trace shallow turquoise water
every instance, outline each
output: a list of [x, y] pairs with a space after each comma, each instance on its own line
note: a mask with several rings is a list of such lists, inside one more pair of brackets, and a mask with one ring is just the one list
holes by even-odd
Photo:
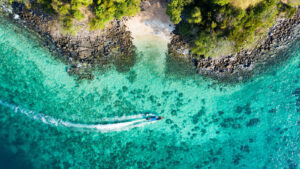
[[[123, 74], [118, 73], [114, 68], [104, 72], [97, 72], [94, 81], [77, 82], [65, 72], [65, 65], [53, 59], [47, 50], [40, 46], [38, 39], [28, 33], [5, 20], [0, 17], [0, 131], [1, 151], [0, 155], [2, 168], [62, 168], [231, 168], [299, 168], [300, 154], [299, 142], [300, 138], [299, 126], [300, 114], [300, 81], [300, 44], [295, 45], [289, 52], [290, 59], [284, 63], [273, 67], [263, 74], [246, 83], [233, 85], [224, 85], [195, 75], [183, 76], [165, 74], [166, 64], [164, 60], [165, 46], [157, 39], [146, 38], [140, 41], [136, 42], [139, 52], [138, 62], [129, 73]], [[164, 116], [165, 120], [154, 123], [142, 123], [116, 128], [112, 127], [110, 131], [99, 129], [82, 129], [82, 125], [91, 126], [113, 118], [122, 118], [137, 116], [146, 110]], [[75, 126], [65, 125], [65, 121], [76, 125]], [[51, 119], [59, 123], [49, 124]]]

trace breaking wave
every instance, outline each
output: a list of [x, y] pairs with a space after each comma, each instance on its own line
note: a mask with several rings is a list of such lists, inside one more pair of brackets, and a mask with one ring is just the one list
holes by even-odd
[[100, 120], [101, 122], [97, 124], [93, 124], [77, 123], [69, 121], [65, 121], [61, 119], [56, 119], [56, 118], [32, 111], [26, 109], [16, 105], [0, 100], [0, 105], [9, 108], [15, 112], [16, 113], [24, 115], [29, 118], [47, 125], [58, 127], [65, 127], [83, 130], [97, 130], [102, 132], [106, 132], [119, 131], [128, 130], [132, 128], [144, 126], [146, 124], [152, 123], [154, 122], [147, 121], [145, 118], [145, 114], [141, 114], [128, 116], [119, 117], [107, 118], [103, 118]]

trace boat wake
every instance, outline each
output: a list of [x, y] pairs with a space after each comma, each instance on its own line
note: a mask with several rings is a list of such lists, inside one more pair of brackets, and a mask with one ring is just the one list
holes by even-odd
[[[95, 124], [76, 123], [74, 122], [69, 121], [65, 121], [61, 119], [56, 119], [56, 118], [32, 111], [26, 109], [21, 107], [22, 106], [17, 106], [4, 101], [0, 100], [0, 105], [9, 108], [15, 112], [16, 113], [24, 115], [29, 118], [36, 121], [52, 126], [59, 127], [64, 127], [82, 130], [97, 130], [101, 132], [105, 132], [120, 131], [127, 130], [138, 127], [144, 126], [146, 124], [153, 123], [156, 121], [149, 121], [145, 119], [145, 114], [140, 114], [136, 115], [119, 117], [107, 118], [103, 118], [99, 123]], [[153, 114], [149, 114], [147, 115], [151, 115]]]

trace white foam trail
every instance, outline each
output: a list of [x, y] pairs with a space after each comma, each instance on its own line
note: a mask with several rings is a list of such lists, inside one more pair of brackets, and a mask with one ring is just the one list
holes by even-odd
[[41, 122], [48, 125], [55, 126], [59, 127], [60, 126], [71, 128], [81, 129], [92, 129], [97, 130], [103, 132], [120, 131], [124, 130], [128, 130], [132, 128], [144, 126], [145, 124], [154, 123], [148, 121], [144, 119], [144, 115], [142, 114], [127, 116], [120, 117], [106, 118], [101, 119], [102, 122], [113, 122], [115, 123], [101, 124], [88, 124], [76, 123], [59, 119], [54, 118], [43, 114], [32, 111], [27, 110], [19, 106], [14, 105], [4, 101], [0, 100], [0, 105], [7, 107], [14, 111], [15, 113], [19, 113], [24, 115], [33, 120]]

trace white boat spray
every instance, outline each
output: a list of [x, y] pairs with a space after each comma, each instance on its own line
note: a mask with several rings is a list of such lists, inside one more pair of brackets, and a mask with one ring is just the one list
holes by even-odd
[[[0, 100], [0, 105], [9, 108], [14, 111], [14, 112], [25, 116], [33, 120], [52, 126], [61, 127], [65, 127], [83, 130], [97, 130], [101, 132], [105, 132], [120, 131], [127, 130], [138, 127], [144, 126], [146, 124], [153, 123], [156, 121], [149, 121], [145, 119], [145, 114], [142, 114], [127, 116], [108, 118], [104, 118], [99, 121], [102, 121], [98, 124], [93, 124], [77, 123], [69, 121], [65, 121], [61, 119], [57, 119], [53, 117], [44, 114], [31, 111], [16, 105]], [[150, 115], [154, 115], [152, 114], [147, 114]]]

